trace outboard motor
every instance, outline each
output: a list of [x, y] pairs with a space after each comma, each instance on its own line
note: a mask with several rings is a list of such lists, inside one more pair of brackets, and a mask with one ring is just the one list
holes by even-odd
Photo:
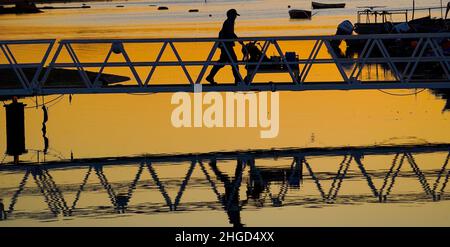
[[[339, 24], [337, 28], [336, 35], [351, 35], [353, 32], [354, 27], [352, 23], [348, 20], [345, 20]], [[339, 47], [342, 41], [343, 40], [332, 40], [331, 43], [334, 47]]]
[[336, 35], [351, 35], [353, 32], [354, 27], [352, 23], [348, 20], [345, 20], [339, 24], [337, 28]]

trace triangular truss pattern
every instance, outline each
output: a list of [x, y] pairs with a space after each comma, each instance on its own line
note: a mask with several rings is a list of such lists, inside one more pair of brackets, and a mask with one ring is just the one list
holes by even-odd
[[137, 71], [124, 47], [122, 42], [113, 42], [102, 64], [101, 65], [98, 73], [92, 84], [95, 88], [101, 86], [99, 80], [102, 74], [104, 69], [109, 65], [110, 65], [109, 60], [111, 56], [113, 53], [118, 54], [120, 54], [124, 59], [139, 86], [143, 85], [142, 81]]
[[[276, 183], [271, 183], [271, 177], [263, 174], [264, 170], [257, 166], [257, 159], [249, 155], [235, 156], [234, 176], [230, 176], [223, 172], [217, 164], [218, 161], [231, 159], [220, 155], [206, 158], [185, 156], [180, 162], [190, 161], [188, 167], [174, 199], [170, 197], [165, 184], [161, 181], [154, 164], [159, 162], [168, 163], [163, 160], [153, 161], [146, 159], [137, 164], [137, 173], [126, 188], [126, 193], [117, 193], [108, 179], [103, 169], [107, 164], [88, 164], [88, 168], [75, 194], [73, 202], [69, 204], [58, 185], [50, 173], [50, 169], [45, 166], [36, 166], [24, 168], [25, 173], [16, 191], [11, 197], [8, 213], [12, 214], [20, 196], [23, 192], [28, 181], [32, 178], [39, 192], [43, 197], [53, 215], [73, 216], [77, 211], [77, 205], [90, 177], [95, 175], [103, 188], [107, 193], [114, 210], [119, 213], [126, 211], [143, 173], [147, 171], [165, 201], [164, 207], [168, 207], [169, 211], [175, 211], [180, 209], [183, 195], [186, 191], [195, 169], [199, 167], [205, 179], [210, 186], [218, 201], [234, 223], [240, 225], [239, 211], [251, 199], [263, 203], [266, 194], [275, 208], [283, 205], [289, 192], [293, 189], [299, 190], [301, 185], [307, 180], [313, 183], [324, 203], [335, 203], [345, 179], [349, 176], [349, 168], [352, 163], [356, 165], [360, 172], [359, 176], [365, 180], [374, 197], [380, 202], [386, 202], [396, 183], [400, 177], [417, 178], [423, 190], [426, 197], [436, 201], [441, 200], [450, 177], [450, 171], [448, 167], [450, 153], [446, 150], [446, 158], [441, 168], [433, 173], [436, 178], [433, 184], [429, 183], [426, 174], [430, 174], [430, 169], [426, 172], [422, 171], [415, 159], [412, 151], [404, 150], [397, 152], [389, 152], [380, 154], [393, 154], [392, 162], [386, 172], [378, 172], [376, 176], [383, 182], [377, 189], [374, 182], [374, 175], [368, 172], [362, 160], [364, 153], [360, 152], [341, 152], [339, 156], [335, 155], [330, 157], [342, 158], [338, 165], [335, 173], [330, 177], [327, 172], [323, 173], [314, 173], [314, 165], [310, 164], [308, 158], [323, 157], [318, 154], [309, 156], [301, 153], [293, 153], [289, 156], [292, 160], [282, 176], [275, 179]], [[246, 172], [248, 170], [247, 200], [242, 200], [240, 192]], [[405, 163], [408, 163], [414, 173], [401, 175], [401, 170]], [[327, 191], [323, 185], [324, 180], [331, 181], [330, 187]], [[269, 176], [276, 176], [274, 168], [269, 168]], [[350, 175], [353, 179], [359, 172], [352, 171]], [[220, 192], [218, 185], [223, 186], [224, 193]], [[279, 191], [273, 190], [273, 185], [279, 186]], [[368, 155], [375, 154], [369, 151]]]
[[[355, 160], [356, 164], [367, 181], [368, 185], [374, 196], [378, 198], [380, 202], [385, 202], [392, 190], [396, 180], [404, 163], [405, 159], [408, 161], [413, 171], [424, 190], [425, 194], [435, 200], [440, 200], [441, 197], [448, 182], [450, 175], [450, 171], [447, 171], [447, 165], [449, 161], [450, 152], [447, 157], [439, 173], [437, 178], [432, 187], [428, 183], [425, 176], [415, 161], [411, 153], [397, 153], [394, 158], [390, 168], [383, 179], [383, 183], [380, 189], [377, 189], [373, 182], [373, 178], [371, 176], [366, 170], [361, 160], [361, 156], [357, 155], [345, 156], [343, 160], [339, 165], [339, 169], [333, 181], [329, 191], [326, 193], [321, 184], [319, 179], [313, 171], [311, 166], [306, 159], [302, 159], [301, 163], [305, 165], [311, 177], [314, 181], [324, 201], [332, 204], [336, 198], [349, 167], [352, 160]], [[442, 177], [445, 176], [443, 183], [442, 181]]]
[[353, 158], [352, 156], [348, 156], [346, 155], [340, 164], [337, 172], [336, 175], [333, 180], [330, 188], [327, 194], [325, 191], [319, 179], [315, 174], [311, 166], [307, 161], [306, 159], [302, 159], [302, 161], [301, 161], [306, 167], [310, 175], [314, 181], [324, 201], [328, 203], [332, 203], [335, 200], [342, 185], [343, 180], [345, 177], [347, 173], [350, 164]]
[[123, 210], [126, 205], [132, 197], [134, 191], [143, 171], [143, 164], [141, 164], [135, 178], [130, 185], [126, 195], [118, 195], [111, 186], [103, 171], [103, 166], [99, 165], [89, 166], [89, 167], [76, 193], [74, 200], [70, 207], [66, 201], [61, 190], [60, 190], [47, 169], [38, 167], [34, 167], [26, 170], [25, 174], [22, 180], [19, 184], [19, 187], [12, 197], [8, 212], [13, 214], [14, 208], [17, 203], [19, 196], [23, 191], [28, 180], [31, 175], [49, 208], [51, 212], [55, 215], [63, 214], [64, 216], [68, 216], [72, 215], [80, 199], [81, 194], [85, 188], [89, 178], [94, 170], [101, 184], [107, 192], [112, 204], [116, 210]]
[[[374, 196], [378, 197], [380, 202], [386, 201], [395, 183], [395, 179], [399, 176], [400, 170], [404, 164], [405, 160], [409, 163], [413, 171], [421, 185], [426, 195], [431, 197], [435, 200], [439, 200], [441, 197], [448, 182], [450, 174], [450, 170], [446, 172], [450, 156], [450, 152], [447, 156], [441, 169], [437, 175], [437, 178], [432, 187], [429, 184], [424, 174], [419, 167], [415, 161], [414, 156], [410, 153], [398, 153], [393, 160], [392, 164], [383, 181], [383, 185], [378, 191], [373, 183], [370, 175], [366, 172], [363, 164], [360, 157], [355, 157], [355, 161], [357, 162], [359, 168], [366, 178], [369, 186], [373, 192]], [[445, 176], [443, 183], [442, 181], [442, 177]]]
[[[396, 65], [393, 59], [390, 55], [385, 45], [384, 40], [376, 39], [368, 39], [365, 44], [362, 50], [361, 54], [357, 60], [355, 65], [349, 77], [352, 81], [356, 81], [360, 80], [361, 74], [365, 66], [369, 61], [373, 63], [374, 62], [384, 63], [387, 64], [394, 75], [396, 80], [400, 82], [404, 82], [403, 77]], [[375, 55], [375, 51], [381, 53], [381, 58]]]
[[[93, 88], [93, 84], [86, 71], [84, 67], [81, 63], [71, 44], [67, 43], [61, 41], [48, 67], [39, 82], [39, 86], [43, 87], [49, 78], [52, 70], [56, 68], [75, 67], [80, 77], [86, 88]], [[64, 48], [68, 54], [72, 62], [73, 63], [64, 63], [62, 64], [56, 63]]]
[[[151, 66], [151, 67], [150, 71], [146, 77], [145, 81], [144, 82], [144, 86], [148, 86], [155, 71], [158, 67], [158, 66], [162, 66], [170, 64], [172, 64], [175, 66], [180, 66], [186, 78], [190, 84], [194, 84], [192, 77], [189, 72], [177, 48], [175, 47], [174, 42], [168, 41], [167, 42], [163, 42], [163, 43], [154, 62], [151, 62], [147, 64]], [[173, 62], [167, 61], [163, 62], [161, 60], [163, 56], [166, 52], [168, 45], [173, 53], [176, 59], [177, 60]]]
[[[0, 69], [12, 69], [15, 75], [23, 89], [27, 91], [32, 92], [35, 87], [38, 86], [38, 81], [45, 64], [50, 55], [50, 53], [54, 45], [55, 40], [38, 40], [34, 41], [0, 41], [0, 49], [1, 53], [4, 57], [8, 64], [0, 64]], [[37, 45], [45, 45], [46, 46], [44, 54], [39, 62], [29, 63], [22, 63], [18, 61], [14, 53], [9, 46], [14, 45], [22, 45], [25, 47], [31, 45]], [[24, 73], [24, 68], [36, 70], [32, 74], [31, 78]]]
[[[439, 63], [446, 76], [447, 79], [450, 79], [450, 72], [449, 74], [450, 69], [449, 62], [444, 53], [441, 46], [437, 44], [437, 40], [433, 38], [421, 38], [418, 43], [414, 51], [412, 56], [415, 60], [408, 62], [408, 63], [402, 75], [406, 78], [406, 81], [411, 81], [412, 78], [417, 69], [418, 66], [421, 61], [427, 62], [428, 61], [432, 61], [435, 59], [430, 59], [430, 56], [435, 57], [439, 59]], [[432, 55], [428, 53], [431, 51]], [[411, 66], [412, 63], [412, 68]]]
[[[0, 95], [15, 95], [97, 93], [168, 92], [193, 92], [195, 84], [202, 84], [208, 68], [213, 65], [231, 65], [237, 73], [238, 83], [222, 82], [206, 87], [206, 91], [280, 91], [329, 90], [445, 88], [450, 88], [450, 64], [447, 47], [449, 33], [430, 34], [418, 33], [416, 34], [400, 34], [378, 35], [279, 37], [257, 37], [228, 40], [209, 38], [155, 39], [121, 39], [61, 40], [55, 52], [51, 52], [54, 40], [45, 41], [50, 44], [42, 63], [28, 64], [17, 61], [8, 46], [12, 44], [25, 45], [38, 43], [43, 41], [0, 41], [0, 53], [6, 57], [7, 64], [0, 64], [0, 68], [11, 68], [21, 83], [19, 87], [7, 90], [0, 87]], [[262, 42], [259, 53], [260, 57], [255, 60], [233, 61], [231, 52], [226, 42]], [[83, 85], [71, 85], [56, 82], [50, 87], [45, 86], [51, 70], [57, 68], [76, 69]], [[102, 72], [107, 68], [127, 68], [132, 72], [131, 81], [119, 87], [113, 83], [100, 84]], [[95, 44], [105, 44], [110, 46], [106, 56], [92, 57], [96, 62], [82, 62], [74, 48]], [[188, 81], [180, 83], [180, 78], [173, 78], [173, 82], [161, 82], [154, 78], [155, 70], [161, 67], [180, 68]], [[147, 46], [161, 45], [156, 58], [143, 61], [134, 61], [132, 54], [126, 48], [128, 44], [139, 45], [138, 51], [151, 53]], [[181, 44], [185, 47], [203, 45], [208, 49], [212, 43], [209, 53], [190, 60], [184, 59], [177, 44]], [[337, 69], [337, 79], [309, 72], [314, 65], [334, 65]], [[291, 79], [281, 79], [274, 74], [274, 80], [265, 78], [263, 82], [254, 83], [256, 73], [276, 73], [289, 74]], [[356, 45], [348, 50], [356, 50], [357, 56], [343, 54], [341, 47], [336, 45], [344, 40]], [[365, 73], [372, 65], [381, 65], [384, 72], [391, 72], [372, 80], [370, 70]], [[222, 62], [212, 61], [219, 47], [229, 61]], [[38, 69], [31, 80], [24, 75], [23, 69], [30, 66]], [[294, 50], [289, 53], [282, 50], [280, 43], [291, 43]], [[124, 62], [111, 62], [111, 57], [114, 52], [124, 58]], [[53, 54], [50, 63], [43, 76], [40, 75], [49, 54]], [[405, 51], [398, 52], [392, 49], [392, 45], [401, 46], [403, 42], [407, 43]], [[173, 53], [173, 61], [161, 61], [164, 54], [169, 51]], [[58, 62], [58, 58], [67, 51], [70, 63]], [[264, 59], [270, 48], [275, 51], [275, 59]], [[306, 48], [313, 47], [309, 52], [295, 53], [306, 43]], [[199, 75], [194, 77], [188, 68], [199, 68]], [[139, 75], [138, 69], [149, 69], [148, 75]], [[323, 58], [320, 51], [326, 51], [331, 57]], [[245, 77], [237, 67], [244, 67], [247, 73]], [[127, 77], [117, 74], [119, 81], [126, 81]], [[99, 73], [88, 71], [93, 69]], [[422, 68], [424, 63], [428, 68]]]

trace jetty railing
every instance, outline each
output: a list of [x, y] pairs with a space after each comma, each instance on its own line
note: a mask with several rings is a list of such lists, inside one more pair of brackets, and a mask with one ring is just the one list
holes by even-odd
[[[390, 89], [441, 88], [450, 88], [450, 54], [449, 47], [450, 33], [419, 33], [409, 34], [355, 35], [265, 37], [249, 37], [232, 40], [209, 38], [139, 39], [76, 39], [60, 40], [53, 53], [54, 40], [0, 41], [3, 54], [8, 58], [6, 63], [0, 64], [1, 70], [11, 69], [20, 82], [13, 87], [5, 88], [0, 80], [0, 95], [25, 95], [110, 93], [157, 92], [175, 92], [179, 91], [192, 92], [195, 84], [204, 84], [203, 91], [291, 91], [316, 90]], [[30, 64], [18, 62], [8, 48], [10, 44], [32, 44], [42, 42], [50, 44], [41, 62]], [[244, 42], [259, 42], [261, 54], [257, 59], [232, 61], [230, 52], [224, 43], [237, 41]], [[240, 67], [238, 83], [228, 81], [209, 86], [205, 79], [206, 73], [211, 66], [229, 64], [235, 68]], [[180, 68], [188, 81], [181, 84], [182, 78], [173, 78], [170, 83], [160, 83], [153, 78], [156, 68]], [[132, 72], [128, 81], [123, 83], [106, 83], [101, 79], [106, 68], [121, 69], [127, 68]], [[391, 74], [383, 79], [373, 79], [364, 76], [364, 70], [375, 64], [381, 65]], [[129, 53], [127, 45], [140, 45], [139, 53], [157, 52], [156, 58], [135, 61]], [[208, 52], [205, 56], [194, 59], [183, 59], [184, 55], [192, 56], [197, 51], [190, 49], [182, 52], [177, 45], [191, 45], [208, 47]], [[83, 61], [79, 55], [80, 51], [92, 50], [95, 45], [106, 45], [108, 49], [105, 56], [96, 55], [90, 57], [89, 61]], [[57, 69], [75, 72], [79, 78], [79, 83], [65, 82], [65, 78], [58, 77], [56, 84], [51, 73]], [[282, 73], [289, 77], [281, 81], [268, 80], [256, 82], [254, 77], [259, 73]], [[23, 69], [32, 67], [36, 69], [31, 80], [24, 76]], [[219, 50], [225, 53], [231, 62], [217, 62]], [[337, 79], [324, 80], [330, 73], [330, 68], [337, 70]], [[317, 73], [311, 73], [311, 68], [319, 65], [330, 65]], [[173, 54], [173, 59], [166, 61], [161, 58], [168, 53]], [[60, 62], [63, 53], [68, 54], [69, 62]], [[123, 62], [113, 61], [113, 56], [122, 56]], [[190, 70], [193, 66], [200, 72], [195, 76]], [[144, 76], [137, 69], [150, 69]], [[270, 49], [274, 56], [267, 60]], [[242, 49], [237, 45], [234, 50]]]
[[[38, 81], [46, 62], [50, 55], [56, 40], [52, 39], [41, 39], [37, 40], [14, 40], [4, 41], [0, 40], [0, 95], [33, 95], [36, 91], [36, 87], [41, 84]], [[19, 46], [26, 53], [36, 49], [36, 45], [44, 49], [43, 56], [36, 62], [25, 62], [19, 61], [11, 48]], [[18, 86], [14, 87], [5, 88], [1, 86], [4, 82], [4, 75], [7, 70], [11, 70], [20, 84]], [[31, 77], [25, 74], [24, 69], [33, 69], [33, 73], [31, 73]], [[4, 61], [2, 63], [2, 56]]]

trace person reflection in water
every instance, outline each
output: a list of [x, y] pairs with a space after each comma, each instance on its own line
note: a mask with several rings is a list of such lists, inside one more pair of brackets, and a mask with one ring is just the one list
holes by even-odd
[[213, 171], [218, 179], [224, 184], [225, 189], [225, 193], [221, 197], [221, 202], [227, 212], [229, 218], [229, 222], [235, 227], [241, 227], [245, 226], [241, 222], [240, 212], [242, 207], [239, 204], [239, 188], [241, 183], [243, 168], [243, 162], [239, 160], [238, 161], [235, 172], [234, 180], [230, 180], [230, 179], [227, 175], [222, 173], [217, 167], [216, 161], [212, 160], [210, 163], [210, 166]]
[[125, 211], [126, 209], [130, 198], [125, 194], [120, 194], [116, 197], [117, 207], [118, 213], [125, 213]]
[[3, 203], [3, 199], [0, 198], [0, 220], [5, 220], [6, 218], [6, 213], [5, 208]]
[[[235, 9], [231, 9], [227, 11], [227, 18], [224, 22], [221, 30], [219, 33], [219, 39], [236, 39], [238, 38], [234, 31], [234, 27], [235, 21], [237, 16], [240, 16]], [[226, 63], [237, 62], [237, 57], [233, 47], [235, 46], [234, 42], [224, 42], [225, 45], [220, 44], [219, 47], [221, 51], [220, 57], [217, 62], [222, 63]], [[210, 84], [216, 84], [214, 78], [217, 73], [220, 69], [224, 67], [224, 65], [214, 65], [206, 79]], [[236, 63], [236, 69], [233, 65], [232, 68], [233, 74], [236, 84], [240, 82], [239, 71], [238, 65]], [[240, 44], [243, 45], [243, 41], [239, 41]]]

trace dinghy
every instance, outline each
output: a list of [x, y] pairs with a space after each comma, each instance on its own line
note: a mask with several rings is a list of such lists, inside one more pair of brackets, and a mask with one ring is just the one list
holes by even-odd
[[293, 9], [289, 10], [290, 19], [311, 19], [311, 11], [298, 9]]
[[312, 4], [312, 8], [315, 9], [319, 9], [336, 8], [345, 8], [345, 3], [333, 3], [327, 4], [329, 3], [324, 3], [314, 2], [313, 0]]

